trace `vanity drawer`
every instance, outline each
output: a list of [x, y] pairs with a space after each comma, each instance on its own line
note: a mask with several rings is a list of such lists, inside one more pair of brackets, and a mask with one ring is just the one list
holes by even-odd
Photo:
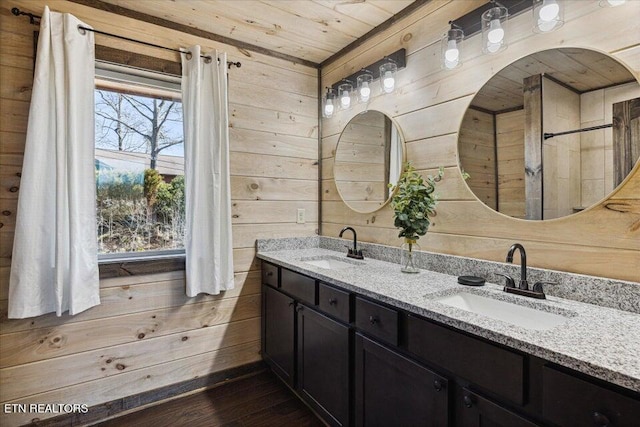
[[262, 262], [262, 283], [269, 285], [275, 288], [279, 287], [278, 286], [278, 276], [279, 268], [272, 264], [266, 262]]
[[318, 305], [321, 310], [330, 315], [346, 323], [349, 323], [351, 319], [350, 314], [350, 308], [349, 293], [329, 286], [323, 283], [319, 283], [318, 288]]
[[280, 288], [287, 293], [299, 300], [315, 305], [316, 303], [316, 280], [283, 268], [281, 272]]
[[555, 424], [566, 426], [574, 425], [585, 426], [638, 426], [640, 418], [640, 401], [560, 371], [546, 365], [543, 369], [543, 415], [545, 419]]
[[525, 356], [435, 324], [431, 322], [409, 315], [407, 319], [407, 349], [426, 362], [448, 370], [476, 385], [519, 405], [524, 404], [525, 360]]
[[362, 331], [370, 335], [395, 346], [398, 346], [398, 312], [394, 310], [356, 296], [356, 305], [355, 309], [356, 313], [355, 319], [356, 327]]

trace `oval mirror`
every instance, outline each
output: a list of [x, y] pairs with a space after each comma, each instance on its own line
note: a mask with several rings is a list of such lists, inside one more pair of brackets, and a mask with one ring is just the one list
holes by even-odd
[[352, 118], [341, 134], [337, 144], [334, 162], [334, 179], [339, 194], [342, 199], [352, 210], [362, 213], [370, 213], [379, 209], [388, 202], [392, 194], [388, 184], [395, 185], [401, 173], [404, 158], [403, 145], [403, 139], [398, 127], [389, 117], [378, 111], [369, 110]]
[[474, 97], [462, 121], [458, 144], [459, 163], [462, 169], [470, 175], [467, 185], [482, 202], [500, 213], [519, 218], [537, 220], [558, 218], [578, 212], [597, 203], [613, 191], [628, 175], [640, 156], [640, 85], [627, 68], [614, 59], [602, 53], [580, 48], [557, 48], [532, 54], [509, 65], [491, 78]]

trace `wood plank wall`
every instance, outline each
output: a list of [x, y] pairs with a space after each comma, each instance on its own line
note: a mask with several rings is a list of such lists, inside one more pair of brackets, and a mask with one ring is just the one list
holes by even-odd
[[[486, 2], [434, 0], [372, 39], [322, 69], [322, 84], [327, 86], [402, 47], [408, 51], [407, 67], [398, 72], [398, 91], [390, 96], [377, 96], [370, 101], [369, 108], [385, 112], [396, 120], [405, 136], [408, 159], [423, 173], [434, 172], [438, 166], [445, 166], [445, 177], [438, 188], [441, 199], [433, 228], [420, 242], [424, 250], [502, 261], [511, 243], [519, 241], [527, 248], [529, 264], [534, 266], [635, 281], [640, 281], [640, 168], [637, 163], [631, 175], [619, 190], [593, 208], [566, 218], [541, 222], [522, 221], [496, 213], [482, 203], [468, 190], [458, 170], [457, 148], [458, 130], [468, 105], [475, 94], [489, 78], [510, 63], [530, 53], [554, 47], [584, 47], [606, 52], [626, 64], [638, 79], [640, 68], [640, 47], [638, 43], [640, 2], [628, 2], [622, 7], [601, 9], [596, 1], [566, 1], [565, 25], [557, 31], [542, 35], [531, 33], [530, 12], [514, 18], [510, 24], [510, 44], [507, 50], [497, 55], [482, 55], [479, 35], [464, 41], [464, 65], [453, 71], [441, 71], [439, 39], [447, 27], [447, 21], [458, 17]], [[360, 106], [322, 122], [322, 234], [335, 237], [345, 224], [355, 226], [359, 238], [365, 241], [396, 245], [400, 244], [389, 207], [368, 215], [353, 213], [336, 196], [332, 176], [332, 151], [340, 131], [349, 120], [364, 107]]]
[[467, 182], [468, 186], [479, 199], [492, 208], [496, 209], [498, 201], [497, 194], [496, 151], [497, 137], [496, 122], [494, 114], [472, 109], [468, 109], [462, 120], [459, 136], [458, 150], [460, 163], [469, 175]]
[[[0, 267], [0, 403], [83, 403], [94, 405], [259, 360], [260, 272], [254, 249], [255, 238], [316, 234], [318, 217], [317, 70], [164, 28], [65, 1], [16, 0], [2, 3], [0, 10], [1, 119], [0, 124]], [[11, 16], [11, 6], [40, 15], [46, 3], [55, 11], [70, 12], [97, 29], [171, 47], [202, 45], [206, 50], [217, 48], [227, 51], [231, 61], [242, 61], [242, 67], [230, 70], [230, 119], [234, 263], [236, 289], [214, 297], [187, 298], [184, 293], [184, 273], [176, 272], [101, 280], [101, 305], [73, 317], [48, 315], [26, 320], [8, 320], [6, 308], [14, 226], [19, 184], [32, 83], [34, 26], [29, 25], [28, 18]], [[96, 43], [178, 62], [177, 54], [97, 36]], [[0, 424], [9, 427], [30, 421], [35, 415], [1, 413]], [[296, 208], [306, 208], [306, 224], [296, 224]], [[55, 414], [38, 415], [45, 419]]]

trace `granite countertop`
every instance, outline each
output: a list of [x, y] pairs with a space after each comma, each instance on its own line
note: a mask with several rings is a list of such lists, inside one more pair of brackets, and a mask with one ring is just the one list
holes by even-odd
[[[640, 314], [549, 296], [545, 301], [504, 293], [501, 286], [489, 283], [482, 287], [470, 287], [457, 284], [457, 276], [424, 270], [417, 274], [401, 273], [399, 264], [369, 258], [359, 261], [348, 259], [343, 253], [316, 247], [290, 250], [259, 250], [257, 256], [262, 259], [350, 291], [354, 292], [487, 339], [632, 390], [640, 392]], [[531, 329], [496, 320], [434, 301], [437, 298], [454, 294], [461, 291], [486, 296], [566, 316], [566, 321], [562, 325], [546, 330]], [[330, 257], [354, 264], [344, 268], [331, 270], [313, 266], [303, 261], [322, 257]], [[465, 270], [461, 275], [473, 273]]]

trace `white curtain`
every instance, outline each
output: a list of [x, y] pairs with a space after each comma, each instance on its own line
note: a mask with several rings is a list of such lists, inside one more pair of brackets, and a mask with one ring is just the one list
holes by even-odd
[[215, 294], [234, 288], [231, 219], [227, 90], [227, 67], [226, 54], [215, 51], [202, 58], [200, 46], [192, 46], [188, 53], [182, 52], [182, 94], [185, 147], [186, 225], [185, 247], [186, 255], [186, 294], [192, 297], [200, 293]]
[[96, 224], [94, 160], [94, 69], [95, 57], [93, 32], [79, 32], [78, 25], [86, 25], [71, 15], [51, 12], [45, 7], [41, 22], [23, 165], [12, 259], [9, 296], [9, 318], [24, 318], [54, 312], [59, 316], [66, 311], [73, 315], [100, 303]]

